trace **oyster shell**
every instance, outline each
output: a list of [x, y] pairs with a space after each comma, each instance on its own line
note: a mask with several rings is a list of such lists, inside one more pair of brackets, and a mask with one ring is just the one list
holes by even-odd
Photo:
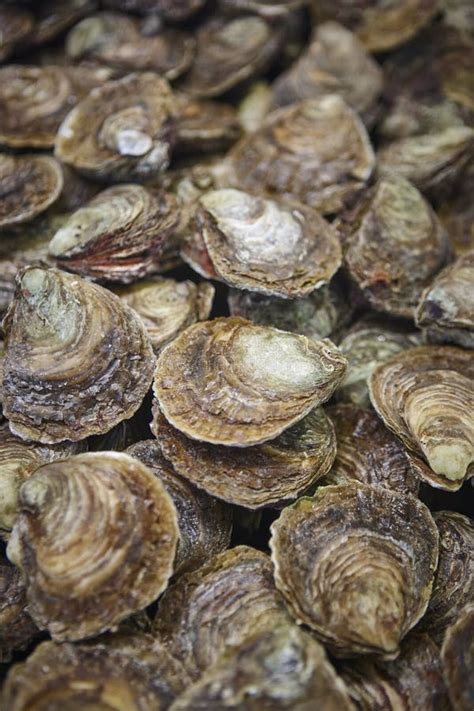
[[472, 672], [474, 661], [474, 603], [465, 607], [454, 624], [447, 630], [441, 653], [444, 673], [452, 706], [457, 711], [471, 711], [474, 698], [474, 683]]
[[474, 11], [472, 5], [471, 0], [441, 0], [441, 7], [443, 14], [443, 24], [449, 27], [455, 28], [464, 37], [469, 41], [474, 41]]
[[113, 628], [117, 623], [153, 602], [166, 587], [173, 570], [173, 563], [179, 534], [176, 509], [164, 486], [148, 467], [125, 453], [106, 452], [82, 454], [42, 466], [24, 483], [20, 491], [20, 513], [16, 519], [7, 550], [9, 558], [22, 570], [26, 583], [29, 612], [39, 627], [47, 630], [56, 641], [83, 639]]
[[0, 40], [0, 62], [11, 56], [21, 43], [30, 39], [34, 23], [32, 15], [26, 8], [2, 6], [0, 9], [0, 25], [2, 29]]
[[283, 511], [271, 527], [272, 535], [270, 543], [277, 587], [282, 592], [291, 611], [300, 624], [307, 624], [337, 657], [376, 653], [391, 658], [397, 655], [400, 642], [406, 634], [422, 617], [428, 604], [438, 557], [438, 531], [427, 507], [410, 494], [401, 494], [382, 487], [352, 482], [344, 485], [319, 488], [313, 498], [303, 498]]
[[1, 551], [0, 554], [0, 665], [10, 661], [13, 653], [25, 648], [39, 635], [39, 631], [27, 611], [26, 591], [20, 571], [11, 564]]
[[4, 322], [6, 338], [3, 384], [3, 404], [12, 432], [26, 439], [48, 443], [80, 440], [92, 434], [104, 433], [116, 424], [132, 416], [140, 405], [150, 386], [154, 364], [153, 351], [144, 326], [137, 315], [116, 296], [103, 288], [58, 270], [29, 267], [17, 277], [17, 293]]
[[176, 508], [178, 517], [179, 539], [174, 565], [174, 574], [199, 568], [210, 558], [228, 547], [232, 530], [232, 513], [229, 507], [198, 489], [187, 480], [176, 473], [169, 461], [164, 458], [159, 443], [155, 440], [146, 440], [135, 444], [127, 449], [127, 453], [144, 463], [160, 480], [171, 497]]
[[167, 0], [103, 0], [104, 5], [112, 8], [135, 12], [146, 15], [151, 12], [156, 12], [161, 16], [172, 21], [179, 21], [184, 20], [195, 13], [204, 6], [207, 0]]
[[299, 201], [326, 214], [337, 212], [347, 200], [363, 188], [373, 172], [375, 159], [366, 130], [357, 116], [338, 95], [329, 95], [285, 107], [269, 114], [261, 128], [243, 138], [234, 146], [229, 155], [237, 187], [259, 193], [266, 191], [271, 194]]
[[469, 351], [447, 346], [421, 346], [398, 354], [372, 372], [369, 382], [370, 397], [374, 407], [388, 428], [396, 434], [410, 451], [427, 462], [429, 466], [422, 467], [418, 473], [421, 478], [432, 486], [452, 491], [459, 489], [464, 479], [474, 473], [472, 463], [474, 456], [473, 384], [474, 380], [474, 359]]
[[436, 276], [432, 283], [423, 292], [415, 315], [417, 325], [422, 328], [429, 341], [434, 342], [451, 342], [469, 348], [474, 348], [474, 250], [458, 258], [455, 263], [449, 266]]
[[168, 83], [153, 72], [130, 74], [119, 80], [107, 82], [100, 88], [95, 89], [68, 114], [59, 128], [55, 144], [55, 154], [62, 161], [88, 177], [98, 180], [110, 180], [121, 181], [150, 179], [168, 167], [172, 142], [172, 114], [174, 102]]
[[272, 108], [273, 93], [270, 84], [264, 80], [253, 82], [239, 105], [238, 111], [241, 124], [246, 133], [250, 133], [258, 129], [262, 126], [266, 116]]
[[96, 9], [97, 4], [96, 0], [41, 0], [41, 3], [34, 3], [35, 25], [32, 40], [35, 44], [42, 44], [53, 39], [63, 32], [80, 19]]
[[471, 197], [474, 193], [474, 162], [465, 170], [461, 183], [457, 186], [456, 193], [440, 204], [437, 212], [449, 236], [454, 251], [457, 257], [470, 251], [474, 251], [474, 202]]
[[344, 374], [346, 362], [336, 347], [329, 341], [310, 341], [306, 337], [255, 325], [235, 316], [196, 324], [187, 329], [162, 351], [158, 358], [154, 384], [154, 393], [166, 419], [175, 427], [191, 438], [215, 444], [247, 446], [271, 439], [304, 417], [310, 410], [330, 397]]
[[176, 117], [176, 138], [175, 153], [180, 154], [190, 154], [211, 153], [227, 149], [240, 137], [242, 130], [235, 108], [231, 105], [216, 101], [199, 99], [190, 99], [184, 95], [179, 95]]
[[219, 7], [226, 11], [234, 11], [238, 13], [245, 12], [250, 12], [255, 13], [263, 17], [272, 18], [283, 17], [305, 4], [305, 0], [219, 0]]
[[270, 442], [246, 448], [225, 447], [189, 439], [169, 424], [164, 416], [155, 407], [152, 429], [159, 442], [165, 457], [169, 459], [178, 473], [210, 494], [233, 504], [252, 509], [270, 506], [277, 506], [296, 497], [328, 472], [336, 454], [336, 440], [333, 426], [321, 408], [316, 408], [299, 422]]

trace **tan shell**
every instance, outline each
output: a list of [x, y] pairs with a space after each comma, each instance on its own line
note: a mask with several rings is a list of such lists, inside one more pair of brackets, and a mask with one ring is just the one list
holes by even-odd
[[370, 397], [373, 405], [387, 427], [400, 437], [409, 450], [425, 460], [429, 464], [418, 474], [432, 486], [454, 491], [460, 488], [465, 477], [472, 475], [472, 463], [474, 456], [474, 415], [473, 400], [474, 360], [472, 352], [448, 346], [422, 346], [398, 354], [373, 372], [369, 382]]
[[32, 40], [35, 44], [42, 44], [53, 39], [83, 17], [94, 10], [97, 4], [96, 0], [41, 0], [41, 3], [34, 3], [35, 25]]
[[295, 504], [285, 509], [271, 527], [272, 535], [270, 543], [277, 587], [283, 594], [292, 613], [299, 622], [308, 625], [336, 656], [350, 656], [375, 653], [392, 658], [397, 655], [400, 642], [406, 634], [422, 617], [428, 604], [438, 557], [438, 531], [427, 507], [410, 494], [401, 494], [382, 487], [352, 482], [344, 485], [319, 488], [313, 498], [302, 498]]
[[3, 406], [12, 431], [25, 439], [48, 443], [80, 440], [90, 435], [107, 432], [116, 424], [132, 416], [139, 407], [151, 383], [154, 361], [151, 344], [141, 321], [118, 297], [103, 288], [61, 271], [32, 267], [23, 271], [17, 278], [17, 293], [4, 322], [6, 338], [3, 384]]
[[273, 97], [272, 89], [268, 81], [261, 80], [253, 82], [238, 107], [238, 111], [240, 122], [246, 133], [250, 133], [262, 127], [265, 118], [271, 109]]
[[231, 164], [237, 186], [243, 189], [260, 193], [264, 191], [301, 202], [326, 214], [337, 212], [347, 200], [365, 185], [373, 171], [375, 160], [368, 136], [362, 122], [338, 95], [328, 95], [320, 98], [309, 100], [274, 111], [266, 119], [262, 127], [237, 143], [230, 153]]
[[242, 128], [236, 110], [232, 105], [216, 101], [199, 99], [191, 99], [184, 95], [179, 95], [176, 119], [176, 139], [175, 152], [179, 154], [191, 154], [211, 153], [229, 148], [241, 136]]
[[472, 674], [474, 663], [474, 604], [469, 604], [463, 610], [454, 624], [447, 630], [441, 653], [442, 657], [444, 675], [447, 685], [452, 706], [455, 711], [471, 711], [474, 698], [474, 682]]
[[0, 39], [0, 61], [4, 60], [12, 54], [21, 43], [30, 39], [32, 29], [34, 24], [32, 15], [26, 8], [2, 6], [0, 9], [0, 25], [2, 29], [2, 33]]
[[143, 14], [147, 14], [151, 12], [156, 12], [160, 15], [171, 21], [181, 21], [186, 19], [202, 8], [206, 0], [167, 0], [104, 0], [103, 5], [113, 8], [127, 10]]
[[[27, 611], [26, 591], [20, 571], [11, 564], [2, 552], [0, 552], [0, 665], [10, 661], [13, 653], [25, 648], [39, 635], [39, 631]], [[0, 700], [0, 708], [7, 708], [2, 706]]]
[[263, 17], [274, 18], [284, 17], [293, 11], [304, 5], [304, 0], [219, 0], [219, 7], [229, 12], [234, 11], [238, 14], [243, 11], [247, 11], [255, 13]]
[[178, 546], [174, 563], [174, 574], [198, 568], [214, 555], [224, 550], [229, 546], [232, 529], [232, 513], [231, 508], [203, 492], [177, 473], [163, 455], [159, 443], [155, 440], [147, 440], [136, 443], [127, 449], [127, 453], [145, 464], [160, 480], [171, 497], [176, 508], [178, 516], [179, 536]]
[[8, 557], [21, 569], [26, 580], [29, 613], [41, 629], [47, 629], [53, 638], [58, 641], [83, 639], [113, 628], [117, 623], [153, 602], [166, 587], [173, 570], [173, 563], [179, 534], [176, 510], [171, 498], [158, 478], [139, 461], [123, 453], [107, 452], [82, 454], [63, 461], [50, 463], [37, 470], [23, 485], [20, 492], [21, 513], [17, 517], [7, 549]]
[[94, 90], [69, 113], [59, 128], [55, 144], [55, 154], [62, 161], [87, 176], [99, 180], [117, 180], [121, 181], [150, 179], [168, 167], [172, 141], [172, 122], [173, 98], [168, 83], [153, 72], [131, 74], [119, 80], [109, 82]]
[[63, 176], [60, 164], [52, 157], [44, 155], [26, 155], [16, 156], [0, 153], [0, 230], [10, 228], [28, 221], [43, 212], [59, 198], [63, 185]]
[[316, 406], [329, 398], [344, 374], [346, 363], [337, 348], [329, 341], [311, 341], [305, 337], [275, 329], [257, 326], [237, 317], [229, 317], [196, 324], [187, 329], [162, 351], [158, 358], [154, 384], [154, 392], [163, 413], [170, 423], [189, 437], [214, 444], [245, 446], [261, 443], [276, 436], [291, 425], [300, 420]]

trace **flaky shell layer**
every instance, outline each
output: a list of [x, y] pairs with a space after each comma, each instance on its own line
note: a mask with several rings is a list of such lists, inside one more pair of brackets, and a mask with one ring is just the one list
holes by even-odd
[[80, 454], [61, 462], [53, 462], [38, 469], [23, 485], [20, 492], [20, 510], [7, 549], [9, 558], [22, 570], [26, 582], [29, 611], [40, 628], [47, 629], [56, 641], [84, 639], [113, 628], [117, 623], [153, 602], [166, 587], [173, 570], [173, 564], [179, 533], [176, 509], [164, 486], [148, 467], [127, 454], [114, 452]]
[[329, 398], [343, 376], [346, 363], [337, 348], [329, 340], [311, 341], [305, 337], [275, 329], [257, 326], [237, 317], [230, 317], [199, 323], [188, 328], [159, 354], [155, 375], [154, 392], [162, 412], [171, 424], [189, 437], [214, 444], [247, 446], [271, 439], [301, 419], [316, 406]]
[[39, 630], [28, 613], [25, 587], [20, 570], [13, 566], [4, 554], [0, 551], [0, 665], [11, 660], [12, 654], [26, 648], [39, 634]]
[[17, 278], [17, 293], [4, 322], [6, 341], [3, 382], [3, 407], [13, 433], [38, 442], [53, 443], [69, 440], [78, 441], [90, 435], [104, 433], [120, 422], [132, 416], [139, 407], [150, 386], [154, 365], [153, 350], [144, 326], [137, 315], [115, 295], [99, 286], [58, 270], [28, 267]]
[[449, 696], [453, 707], [457, 711], [471, 711], [474, 698], [474, 679], [472, 673], [474, 665], [474, 604], [471, 603], [464, 608], [456, 621], [447, 631], [441, 651], [444, 675], [448, 689]]
[[397, 655], [400, 642], [409, 630], [420, 620], [428, 604], [438, 557], [438, 530], [426, 506], [409, 494], [401, 494], [382, 487], [352, 482], [344, 485], [319, 488], [313, 498], [302, 498], [295, 504], [285, 509], [271, 527], [272, 535], [270, 542], [277, 586], [284, 596], [291, 612], [299, 622], [310, 626], [336, 656], [353, 656], [376, 653], [391, 658]]

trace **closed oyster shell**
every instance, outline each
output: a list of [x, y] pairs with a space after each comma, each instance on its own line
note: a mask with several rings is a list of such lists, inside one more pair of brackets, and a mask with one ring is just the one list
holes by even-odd
[[72, 110], [63, 121], [56, 136], [55, 153], [60, 160], [92, 179], [121, 181], [150, 179], [168, 167], [173, 136], [172, 117], [174, 103], [170, 88], [166, 80], [151, 72], [131, 74], [119, 80], [108, 82], [100, 88], [95, 89]]
[[150, 190], [138, 184], [125, 184], [109, 188], [101, 192], [83, 207], [74, 212], [54, 235], [49, 246], [49, 255], [55, 258], [58, 267], [98, 280], [125, 283], [139, 279], [154, 271], [165, 241], [179, 224], [179, 205], [173, 195]]
[[113, 628], [117, 623], [153, 602], [166, 587], [173, 570], [173, 564], [179, 533], [175, 506], [163, 485], [148, 467], [125, 453], [106, 452], [77, 455], [66, 460], [47, 464], [37, 470], [23, 485], [20, 492], [21, 511], [16, 520], [7, 549], [8, 556], [22, 571], [25, 576], [29, 611], [38, 626], [47, 630], [56, 641], [84, 639]]
[[432, 486], [452, 491], [459, 489], [464, 479], [474, 473], [471, 464], [474, 457], [474, 412], [473, 403], [474, 359], [471, 352], [448, 346], [422, 346], [398, 354], [372, 372], [369, 382], [370, 397], [374, 407], [388, 428], [398, 436], [410, 451], [427, 462], [429, 466], [421, 469], [418, 474]]
[[360, 119], [338, 95], [328, 95], [320, 98], [309, 100], [285, 107], [269, 114], [261, 128], [240, 140], [231, 151], [229, 155], [237, 187], [259, 193], [266, 191], [271, 194], [295, 200], [328, 214], [339, 211], [345, 202], [360, 190], [372, 175], [375, 160], [368, 136]]
[[415, 315], [417, 325], [422, 328], [429, 341], [434, 342], [451, 342], [469, 348], [474, 348], [474, 250], [458, 258], [455, 263], [449, 266], [441, 272], [423, 292]]
[[184, 95], [179, 95], [176, 117], [176, 138], [175, 153], [180, 154], [190, 154], [211, 153], [229, 148], [241, 136], [242, 128], [236, 110], [232, 105], [216, 101], [200, 99], [191, 99]]
[[271, 527], [272, 535], [270, 543], [277, 587], [283, 594], [292, 613], [299, 622], [308, 625], [336, 656], [350, 656], [375, 653], [391, 658], [397, 655], [401, 640], [423, 615], [428, 604], [438, 557], [438, 531], [427, 507], [410, 494], [401, 494], [382, 487], [353, 482], [345, 485], [320, 487], [313, 498], [303, 498], [284, 510]]
[[26, 155], [16, 156], [0, 153], [0, 230], [13, 227], [22, 223], [27, 222], [43, 212], [59, 198], [63, 185], [63, 176], [60, 164], [52, 157], [44, 155]]
[[434, 211], [418, 190], [404, 178], [395, 175], [382, 178], [359, 199], [355, 208], [340, 220], [339, 229], [345, 249], [344, 262], [349, 275], [372, 308], [396, 317], [413, 318], [422, 291], [445, 264], [450, 252], [449, 239]]
[[260, 632], [273, 630], [276, 626], [290, 621], [281, 596], [274, 585], [270, 558], [265, 553], [246, 546], [238, 546], [214, 557], [196, 571], [184, 574], [160, 599], [155, 622], [155, 632], [165, 643], [171, 652], [183, 665], [192, 678], [196, 679], [207, 669], [213, 666], [225, 652], [241, 645], [246, 639]]
[[336, 440], [333, 426], [321, 408], [316, 408], [304, 418], [270, 442], [247, 448], [224, 447], [191, 440], [169, 424], [164, 416], [155, 407], [152, 429], [159, 442], [165, 457], [169, 459], [178, 473], [210, 494], [233, 504], [252, 509], [270, 506], [276, 506], [295, 498], [327, 473], [336, 455]]
[[173, 279], [156, 277], [122, 289], [117, 292], [123, 300], [138, 313], [144, 323], [154, 349], [157, 354], [166, 344], [170, 342], [182, 331], [194, 323], [208, 319], [211, 311], [215, 290], [210, 282], [203, 282], [196, 284], [188, 280], [180, 282]]
[[6, 338], [3, 384], [3, 407], [13, 433], [38, 442], [53, 443], [69, 440], [78, 441], [90, 435], [107, 432], [116, 424], [132, 416], [139, 407], [150, 386], [154, 364], [152, 347], [143, 324], [133, 311], [116, 296], [103, 288], [58, 270], [29, 267], [17, 277], [17, 293], [4, 322]]
[[474, 603], [465, 607], [454, 624], [447, 630], [441, 653], [442, 657], [444, 675], [447, 684], [449, 696], [453, 707], [456, 711], [471, 711], [474, 701], [474, 679], [472, 673], [474, 662]]
[[177, 21], [184, 20], [195, 13], [204, 6], [206, 0], [169, 0], [103, 0], [104, 5], [112, 8], [135, 12], [146, 15], [151, 12], [156, 12], [161, 16], [172, 21]]
[[354, 480], [367, 484], [378, 485], [403, 493], [418, 494], [419, 480], [415, 472], [411, 461], [404, 447], [397, 438], [392, 435], [373, 411], [364, 409], [353, 404], [340, 404], [328, 407], [326, 411], [335, 427], [337, 442], [337, 454], [331, 470], [324, 482], [330, 484], [344, 484]]
[[177, 474], [170, 463], [163, 456], [160, 445], [156, 440], [146, 440], [135, 444], [127, 449], [127, 453], [142, 462], [158, 477], [171, 497], [176, 508], [178, 517], [179, 539], [174, 565], [174, 574], [198, 568], [210, 558], [228, 547], [232, 530], [232, 513], [231, 508], [198, 489], [186, 479]]
[[0, 40], [0, 62], [9, 57], [17, 48], [21, 43], [30, 39], [34, 23], [32, 14], [26, 8], [2, 6], [0, 9], [0, 25], [2, 29]]
[[257, 326], [237, 317], [229, 317], [196, 324], [188, 328], [163, 350], [158, 358], [154, 384], [154, 392], [160, 407], [169, 422], [189, 437], [214, 444], [224, 444], [244, 447], [271, 439], [301, 419], [316, 406], [329, 398], [344, 374], [346, 362], [336, 347], [329, 341], [311, 341], [305, 337], [275, 329]]
[[96, 9], [97, 4], [96, 0], [41, 0], [41, 3], [34, 3], [35, 22], [34, 31], [32, 38], [34, 44], [42, 44], [53, 39], [80, 19]]
[[10, 661], [13, 653], [25, 648], [39, 635], [39, 631], [27, 611], [26, 591], [20, 571], [11, 564], [1, 551], [0, 554], [0, 665]]

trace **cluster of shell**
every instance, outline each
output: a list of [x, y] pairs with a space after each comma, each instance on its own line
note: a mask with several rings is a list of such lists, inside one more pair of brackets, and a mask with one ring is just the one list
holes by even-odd
[[3, 318], [0, 394], [0, 707], [2, 711], [312, 710], [316, 711], [472, 711], [474, 704], [474, 523], [471, 478], [474, 474], [474, 18], [469, 0], [96, 0], [3, 1], [0, 5], [0, 307]]

